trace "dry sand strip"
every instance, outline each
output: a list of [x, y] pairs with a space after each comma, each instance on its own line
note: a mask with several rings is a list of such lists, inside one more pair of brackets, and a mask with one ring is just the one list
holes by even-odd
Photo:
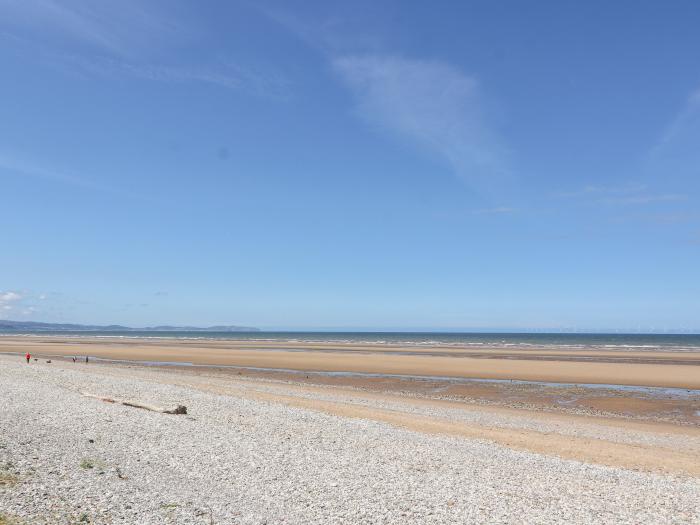
[[500, 356], [528, 358], [557, 357], [572, 358], [578, 356], [592, 358], [633, 358], [677, 361], [700, 362], [700, 349], [670, 347], [666, 349], [641, 349], [637, 348], [565, 347], [549, 346], [535, 347], [531, 345], [513, 346], [455, 344], [451, 345], [435, 344], [415, 344], [384, 342], [303, 341], [295, 340], [213, 339], [193, 338], [151, 337], [69, 336], [46, 335], [42, 336], [21, 336], [3, 335], [0, 339], [0, 347], [21, 345], [30, 346], [36, 349], [42, 347], [71, 345], [79, 348], [84, 345], [102, 345], [114, 347], [190, 348], [200, 350], [213, 349], [288, 350], [352, 352], [363, 353], [408, 354], [425, 355], [440, 354], [460, 356]]
[[[652, 424], [626, 429], [580, 418], [549, 419], [547, 414], [457, 406], [328, 388], [304, 386], [117, 365], [81, 366], [66, 362], [24, 364], [13, 356], [0, 356], [0, 497], [0, 515], [29, 524], [89, 523], [100, 524], [182, 524], [431, 523], [700, 523], [700, 479], [695, 476], [642, 471], [587, 463], [520, 449], [518, 441], [504, 447], [497, 437], [429, 427], [433, 424], [473, 422], [483, 429], [508, 430], [529, 443], [536, 433], [588, 438], [593, 432], [601, 443], [615, 443], [671, 466], [666, 450], [694, 450], [699, 440], [692, 430], [680, 427], [675, 434]], [[81, 390], [110, 399], [130, 399], [158, 407], [186, 405], [188, 415], [169, 415], [82, 396]], [[577, 448], [583, 439], [572, 440]]]
[[0, 339], [0, 346], [4, 351], [22, 353], [29, 351], [51, 355], [89, 355], [110, 359], [172, 362], [307, 371], [346, 372], [457, 377], [488, 379], [506, 379], [568, 383], [591, 383], [700, 389], [700, 367], [697, 362], [680, 364], [621, 362], [574, 362], [564, 359], [560, 361], [528, 359], [494, 358], [486, 359], [463, 357], [420, 355], [397, 355], [378, 352], [359, 356], [352, 353], [307, 351], [302, 348], [291, 351], [236, 348], [233, 342], [213, 346], [206, 342], [201, 346], [170, 341], [157, 344], [152, 341], [129, 340], [127, 345], [86, 338], [62, 339], [60, 343], [37, 337], [25, 338]]

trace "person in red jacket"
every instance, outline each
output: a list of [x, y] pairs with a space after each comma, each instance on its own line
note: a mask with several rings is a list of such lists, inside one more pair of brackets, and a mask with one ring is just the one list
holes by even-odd
[[28, 351], [25, 356], [27, 364], [29, 364], [31, 356], [31, 355]]

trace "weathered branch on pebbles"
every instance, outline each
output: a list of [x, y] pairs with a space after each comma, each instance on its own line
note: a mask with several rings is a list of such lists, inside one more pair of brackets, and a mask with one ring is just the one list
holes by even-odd
[[178, 405], [172, 408], [165, 408], [134, 401], [130, 400], [122, 400], [99, 396], [97, 395], [85, 392], [80, 392], [84, 397], [88, 397], [100, 400], [107, 403], [120, 404], [125, 406], [143, 409], [150, 411], [166, 414], [187, 414], [187, 408], [183, 405]]

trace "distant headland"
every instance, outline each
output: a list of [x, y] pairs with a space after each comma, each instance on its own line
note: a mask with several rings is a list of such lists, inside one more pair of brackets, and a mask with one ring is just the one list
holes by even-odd
[[164, 325], [148, 327], [130, 327], [119, 325], [89, 325], [69, 323], [54, 323], [23, 321], [0, 320], [0, 331], [29, 331], [33, 332], [42, 331], [79, 331], [134, 332], [244, 332], [260, 331], [258, 328], [231, 325], [211, 326], [207, 327], [177, 326]]

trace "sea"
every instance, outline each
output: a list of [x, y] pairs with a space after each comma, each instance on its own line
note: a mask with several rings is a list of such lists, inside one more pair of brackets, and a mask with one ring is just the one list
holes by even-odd
[[484, 333], [469, 332], [465, 333], [449, 332], [388, 332], [266, 331], [232, 332], [178, 331], [92, 331], [44, 330], [32, 332], [0, 329], [0, 336], [18, 335], [54, 337], [58, 336], [126, 338], [159, 338], [214, 340], [358, 343], [389, 344], [412, 346], [499, 347], [525, 348], [530, 347], [549, 347], [590, 349], [594, 348], [639, 351], [700, 351], [700, 334], [647, 334], [595, 333]]

